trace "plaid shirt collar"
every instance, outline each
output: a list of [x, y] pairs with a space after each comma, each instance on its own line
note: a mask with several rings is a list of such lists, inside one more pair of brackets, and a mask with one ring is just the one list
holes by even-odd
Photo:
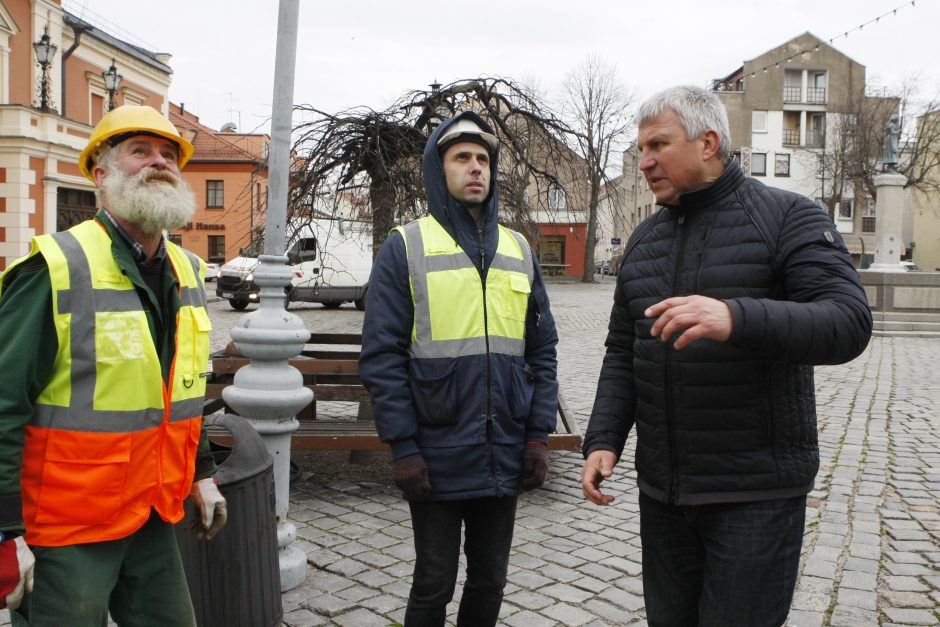
[[148, 260], [144, 249], [113, 217], [107, 209], [102, 208], [102, 213], [109, 221], [122, 239], [131, 251], [136, 264], [152, 266], [162, 264], [167, 255], [165, 243], [165, 238], [161, 236], [159, 247], [152, 258]]

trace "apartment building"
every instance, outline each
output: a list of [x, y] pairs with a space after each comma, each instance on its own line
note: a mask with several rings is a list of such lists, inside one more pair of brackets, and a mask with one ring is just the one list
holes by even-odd
[[585, 252], [587, 248], [589, 189], [586, 161], [560, 140], [531, 137], [527, 146], [528, 159], [555, 180], [548, 182], [545, 176], [536, 177], [530, 169], [514, 161], [507, 151], [501, 155], [500, 221], [526, 234], [546, 276], [577, 278], [583, 276]]
[[237, 256], [242, 248], [247, 247], [263, 225], [266, 207], [268, 176], [267, 164], [270, 138], [267, 134], [239, 134], [233, 124], [227, 124], [217, 131], [200, 123], [199, 118], [180, 105], [169, 103], [169, 119], [195, 148], [194, 154], [182, 172], [183, 177], [192, 188], [196, 198], [196, 214], [187, 225], [170, 233], [172, 240], [208, 260], [223, 262]]
[[712, 87], [727, 108], [731, 130], [732, 149], [746, 173], [772, 186], [797, 192], [814, 199], [829, 210], [850, 251], [859, 263], [874, 251], [875, 214], [873, 201], [859, 181], [850, 179], [838, 164], [839, 154], [849, 140], [845, 135], [849, 122], [862, 111], [873, 107], [882, 112], [897, 111], [898, 99], [867, 96], [865, 67], [814, 35], [806, 32], [743, 63], [741, 67], [712, 82]]
[[[172, 73], [169, 55], [152, 52], [113, 36], [88, 21], [63, 9], [60, 0], [0, 0], [0, 269], [28, 252], [32, 236], [63, 230], [95, 214], [94, 186], [78, 170], [77, 159], [93, 128], [111, 104], [146, 104], [166, 113], [168, 109], [167, 95]], [[108, 82], [115, 77], [121, 78], [117, 86]]]

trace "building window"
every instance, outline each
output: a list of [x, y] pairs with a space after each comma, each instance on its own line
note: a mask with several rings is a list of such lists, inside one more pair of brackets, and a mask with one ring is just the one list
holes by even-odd
[[757, 133], [767, 133], [768, 129], [767, 127], [768, 113], [767, 111], [762, 111], [756, 110], [752, 112], [752, 132]]
[[540, 239], [538, 249], [539, 261], [544, 273], [549, 276], [556, 276], [564, 274], [565, 266], [565, 236], [549, 236], [543, 235]]
[[97, 211], [97, 203], [94, 192], [61, 187], [57, 188], [57, 231], [64, 231], [82, 222], [93, 218]]
[[93, 93], [89, 95], [91, 99], [90, 106], [90, 115], [91, 113], [90, 125], [95, 125], [98, 123], [105, 113], [105, 101], [104, 96]]
[[810, 85], [807, 90], [807, 102], [815, 104], [826, 104], [826, 98], [827, 77], [825, 71], [815, 71], [810, 73]]
[[224, 181], [218, 180], [208, 180], [206, 183], [206, 208], [224, 208]]
[[208, 235], [207, 257], [210, 259], [217, 258], [225, 258], [225, 235]]
[[566, 196], [565, 191], [559, 184], [552, 183], [549, 188], [548, 192], [549, 210], [562, 210], [566, 209]]
[[821, 113], [808, 114], [809, 132], [805, 142], [808, 147], [824, 147], [825, 141], [825, 133], [826, 121], [825, 114]]
[[766, 176], [766, 153], [752, 152], [751, 159], [751, 175], [756, 176]]
[[875, 203], [869, 198], [865, 198], [860, 201], [862, 210], [862, 231], [868, 233], [874, 233], [876, 230], [876, 212]]
[[178, 246], [182, 246], [182, 235], [178, 234], [169, 233], [168, 235], [169, 241]]
[[784, 77], [784, 102], [790, 103], [797, 102], [802, 102], [802, 70], [785, 70]]
[[790, 154], [775, 154], [775, 168], [774, 172], [775, 176], [784, 177], [790, 176]]
[[842, 199], [839, 204], [838, 215], [839, 219], [851, 220], [853, 216], [853, 199]]

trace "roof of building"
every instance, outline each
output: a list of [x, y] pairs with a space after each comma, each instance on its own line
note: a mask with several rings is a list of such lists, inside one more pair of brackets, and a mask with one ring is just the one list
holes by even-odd
[[169, 111], [169, 119], [180, 131], [182, 135], [194, 145], [195, 151], [191, 161], [196, 162], [250, 162], [255, 163], [262, 160], [261, 155], [255, 155], [226, 139], [224, 134], [200, 123], [197, 116], [185, 110], [178, 105], [170, 102]]
[[856, 63], [859, 63], [840, 50], [831, 45], [828, 40], [823, 39], [808, 31], [804, 32], [785, 41], [775, 46], [752, 58], [744, 61], [747, 63], [751, 63], [762, 57], [792, 44], [799, 44], [799, 40], [803, 39], [802, 49], [796, 52], [791, 52], [789, 57], [779, 58], [774, 59], [774, 62], [784, 62], [788, 58], [796, 57], [805, 52], [810, 52], [815, 50], [822, 46], [826, 47]]
[[170, 66], [159, 59], [163, 54], [150, 51], [113, 36], [95, 25], [71, 13], [64, 11], [64, 21], [72, 28], [81, 30], [83, 33], [96, 38], [112, 47], [121, 51], [168, 74], [172, 74], [173, 70]]

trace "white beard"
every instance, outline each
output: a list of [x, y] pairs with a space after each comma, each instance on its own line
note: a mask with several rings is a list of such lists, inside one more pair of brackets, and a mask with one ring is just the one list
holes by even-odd
[[141, 229], [146, 234], [153, 235], [182, 226], [191, 219], [195, 211], [195, 197], [190, 187], [182, 178], [168, 171], [151, 168], [145, 168], [134, 175], [128, 175], [117, 167], [112, 167], [105, 179], [104, 190], [106, 194], [108, 210]]

